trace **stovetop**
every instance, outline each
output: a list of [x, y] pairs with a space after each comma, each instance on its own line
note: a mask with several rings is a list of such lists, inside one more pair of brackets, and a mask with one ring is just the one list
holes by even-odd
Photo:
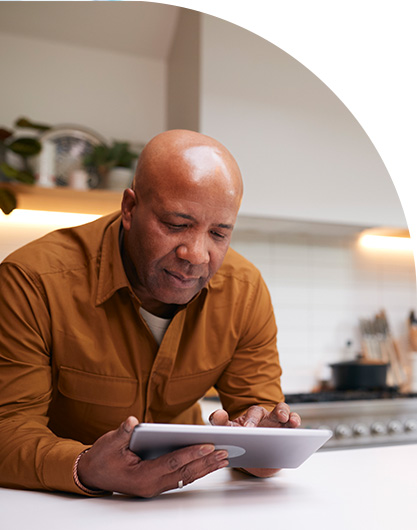
[[314, 403], [346, 401], [371, 400], [389, 400], [398, 399], [417, 398], [417, 393], [402, 393], [396, 388], [388, 388], [384, 389], [364, 390], [350, 390], [342, 391], [330, 390], [308, 393], [285, 394], [285, 400], [287, 404]]

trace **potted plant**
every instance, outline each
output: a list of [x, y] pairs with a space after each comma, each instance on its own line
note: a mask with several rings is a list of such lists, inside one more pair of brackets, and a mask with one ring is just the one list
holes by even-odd
[[[7, 184], [14, 184], [18, 183], [29, 184], [34, 184], [35, 180], [35, 176], [30, 164], [31, 158], [38, 155], [41, 150], [41, 143], [35, 138], [16, 135], [15, 132], [4, 128], [0, 128], [0, 208], [6, 215], [11, 213], [15, 209], [17, 205], [16, 195], [12, 186], [1, 186], [2, 183]], [[42, 132], [49, 129], [49, 126], [32, 122], [25, 118], [19, 118], [14, 125], [15, 128], [27, 128]]]
[[122, 178], [126, 181], [126, 186], [128, 185], [128, 181], [132, 176], [132, 166], [133, 162], [139, 155], [133, 152], [130, 147], [128, 142], [114, 141], [111, 146], [105, 145], [97, 145], [91, 153], [85, 156], [83, 162], [86, 168], [96, 171], [101, 178], [102, 187], [115, 189], [120, 187], [112, 183], [112, 172], [114, 176], [117, 170], [120, 176], [119, 168], [124, 169]]

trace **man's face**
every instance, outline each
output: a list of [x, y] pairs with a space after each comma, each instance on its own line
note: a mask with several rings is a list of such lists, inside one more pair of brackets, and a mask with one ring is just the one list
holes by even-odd
[[123, 223], [127, 236], [125, 242], [130, 267], [127, 267], [128, 276], [145, 309], [161, 316], [165, 314], [168, 306], [186, 304], [201, 290], [220, 267], [229, 246], [232, 231], [239, 207], [239, 200], [223, 185], [210, 185], [192, 184], [183, 182], [161, 186], [142, 195], [139, 191], [127, 190], [125, 194], [124, 203], [130, 200], [129, 215], [123, 215]]

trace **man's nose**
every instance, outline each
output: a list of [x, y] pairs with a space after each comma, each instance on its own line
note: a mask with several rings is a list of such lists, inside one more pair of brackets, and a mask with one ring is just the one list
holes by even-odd
[[209, 251], [207, 238], [204, 236], [200, 236], [198, 237], [193, 237], [188, 240], [183, 242], [178, 246], [176, 251], [177, 257], [183, 260], [187, 261], [193, 265], [197, 265], [208, 264], [210, 260], [210, 255]]

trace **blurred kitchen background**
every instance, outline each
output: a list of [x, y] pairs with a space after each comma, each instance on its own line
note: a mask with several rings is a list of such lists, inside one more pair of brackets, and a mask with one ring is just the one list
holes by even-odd
[[[142, 145], [157, 133], [171, 128], [189, 128], [213, 136], [225, 144], [237, 159], [244, 177], [245, 195], [232, 246], [258, 265], [271, 291], [279, 329], [278, 345], [284, 370], [283, 387], [286, 393], [309, 392], [329, 378], [329, 363], [345, 360], [362, 350], [364, 342], [359, 323], [385, 310], [391, 337], [411, 367], [410, 312], [416, 310], [416, 275], [412, 249], [368, 248], [361, 244], [363, 232], [403, 236], [386, 240], [407, 242], [407, 225], [395, 188], [373, 144], [346, 107], [319, 79], [283, 51], [246, 30], [202, 13], [152, 2], [69, 2], [0, 2], [1, 126], [17, 135], [34, 133], [15, 129], [15, 119], [22, 117], [57, 128], [87, 128], [106, 143], [127, 142], [133, 153], [138, 153]], [[4, 179], [0, 186], [14, 190], [19, 206], [9, 215], [0, 214], [0, 260], [17, 247], [56, 227], [76, 224], [119, 208], [122, 190], [103, 184], [84, 191], [71, 189], [71, 180], [58, 186], [41, 188], [38, 173], [36, 185], [15, 185]]]

